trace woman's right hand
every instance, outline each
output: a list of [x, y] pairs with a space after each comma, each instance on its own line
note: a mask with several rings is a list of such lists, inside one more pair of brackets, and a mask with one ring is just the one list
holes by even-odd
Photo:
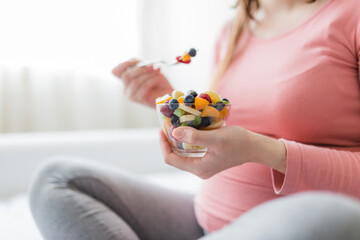
[[152, 65], [140, 67], [135, 66], [140, 61], [136, 60], [130, 60], [117, 65], [111, 72], [117, 77], [123, 80], [124, 84], [125, 95], [130, 99], [136, 102], [144, 104], [151, 107], [155, 107], [155, 99], [166, 94], [167, 93], [171, 93], [173, 89], [169, 82], [166, 78], [160, 71], [160, 69], [154, 69]]

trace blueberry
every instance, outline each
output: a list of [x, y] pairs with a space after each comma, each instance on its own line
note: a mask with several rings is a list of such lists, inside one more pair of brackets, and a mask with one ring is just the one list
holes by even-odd
[[179, 127], [180, 126], [180, 122], [179, 117], [178, 117], [175, 115], [174, 114], [171, 118], [171, 124], [175, 127]]
[[173, 110], [171, 110], [167, 104], [165, 104], [161, 106], [160, 111], [163, 115], [167, 117], [171, 117], [173, 114]]
[[170, 110], [176, 110], [178, 108], [179, 104], [178, 100], [176, 99], [171, 99], [168, 105]]
[[178, 149], [184, 149], [183, 146], [182, 142], [181, 141], [178, 145]]
[[220, 101], [216, 103], [215, 108], [219, 111], [223, 110], [225, 106], [225, 103], [221, 101]]
[[193, 127], [191, 128], [199, 129], [200, 125], [196, 125], [196, 127], [194, 121], [189, 121], [187, 122], [186, 122], [188, 127]]
[[188, 53], [191, 57], [195, 57], [197, 53], [196, 49], [192, 48], [191, 48]]
[[190, 95], [186, 95], [184, 99], [184, 103], [186, 106], [190, 106], [194, 104], [195, 98], [194, 96]]
[[189, 90], [186, 95], [192, 95], [194, 98], [198, 96], [196, 95], [198, 95], [196, 91], [192, 90]]
[[211, 117], [202, 117], [202, 120], [200, 125], [201, 127], [205, 127], [209, 126], [212, 122], [212, 121]]

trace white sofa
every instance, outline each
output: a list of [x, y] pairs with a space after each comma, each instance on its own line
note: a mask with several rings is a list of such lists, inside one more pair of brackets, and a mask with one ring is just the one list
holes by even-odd
[[178, 171], [163, 162], [158, 141], [159, 133], [157, 128], [151, 129], [135, 129], [92, 131], [62, 132], [31, 133], [5, 134], [0, 135], [0, 198], [8, 197], [25, 191], [27, 187], [31, 177], [38, 166], [49, 157], [56, 155], [66, 155], [83, 157], [108, 164], [136, 173], [140, 173], [169, 172], [178, 173]]
[[60, 155], [78, 156], [112, 165], [132, 172], [148, 180], [163, 186], [181, 191], [194, 192], [199, 188], [202, 180], [190, 174], [185, 173], [168, 166], [163, 162], [158, 142], [159, 130], [155, 129], [137, 129], [94, 131], [63, 132], [0, 134], [0, 225], [3, 230], [0, 233], [0, 239], [12, 240], [25, 239], [41, 240], [40, 236], [31, 217], [28, 209], [26, 192], [31, 178], [39, 165], [51, 156]]

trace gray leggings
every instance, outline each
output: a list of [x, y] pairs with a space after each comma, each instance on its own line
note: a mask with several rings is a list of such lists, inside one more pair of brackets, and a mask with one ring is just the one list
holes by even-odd
[[90, 162], [72, 158], [65, 159], [54, 159], [47, 163], [39, 172], [31, 189], [30, 202], [32, 213], [43, 237], [47, 240], [113, 240], [117, 239], [128, 240], [140, 239], [144, 240], [177, 239], [181, 240], [188, 239], [197, 239], [204, 235], [196, 220], [193, 208], [193, 196], [168, 190], [146, 182], [124, 172]]
[[[203, 232], [196, 220], [193, 208], [193, 196], [169, 190], [150, 184], [124, 172], [90, 162], [72, 158], [49, 161], [41, 168], [32, 185], [30, 196], [30, 204], [33, 216], [45, 240], [90, 240], [94, 239], [109, 240], [151, 239], [156, 240], [197, 239], [203, 236]], [[257, 207], [245, 214], [236, 221], [222, 230], [203, 237], [208, 240], [235, 239], [268, 240], [295, 240], [300, 239], [333, 240], [338, 239], [347, 240], [360, 239], [360, 208], [357, 201], [342, 196], [325, 193], [312, 193], [295, 195], [266, 203]]]

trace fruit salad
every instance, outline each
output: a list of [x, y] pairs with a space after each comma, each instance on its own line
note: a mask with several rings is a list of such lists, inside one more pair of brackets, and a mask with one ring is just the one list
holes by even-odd
[[224, 120], [228, 117], [230, 109], [230, 103], [228, 99], [222, 98], [214, 91], [209, 91], [199, 94], [193, 90], [188, 91], [186, 94], [180, 91], [174, 90], [171, 95], [170, 93], [156, 99], [156, 106], [160, 122], [166, 135], [171, 142], [173, 151], [181, 156], [194, 157], [201, 157], [206, 153], [207, 149], [200, 146], [196, 146], [177, 141], [172, 134], [174, 129], [181, 126], [186, 126], [195, 128], [201, 130], [210, 130], [222, 127], [224, 124]]
[[186, 52], [181, 56], [176, 57], [176, 59], [178, 63], [182, 63], [189, 64], [191, 62], [191, 58], [196, 56], [197, 52], [196, 49], [192, 48], [190, 50]]

